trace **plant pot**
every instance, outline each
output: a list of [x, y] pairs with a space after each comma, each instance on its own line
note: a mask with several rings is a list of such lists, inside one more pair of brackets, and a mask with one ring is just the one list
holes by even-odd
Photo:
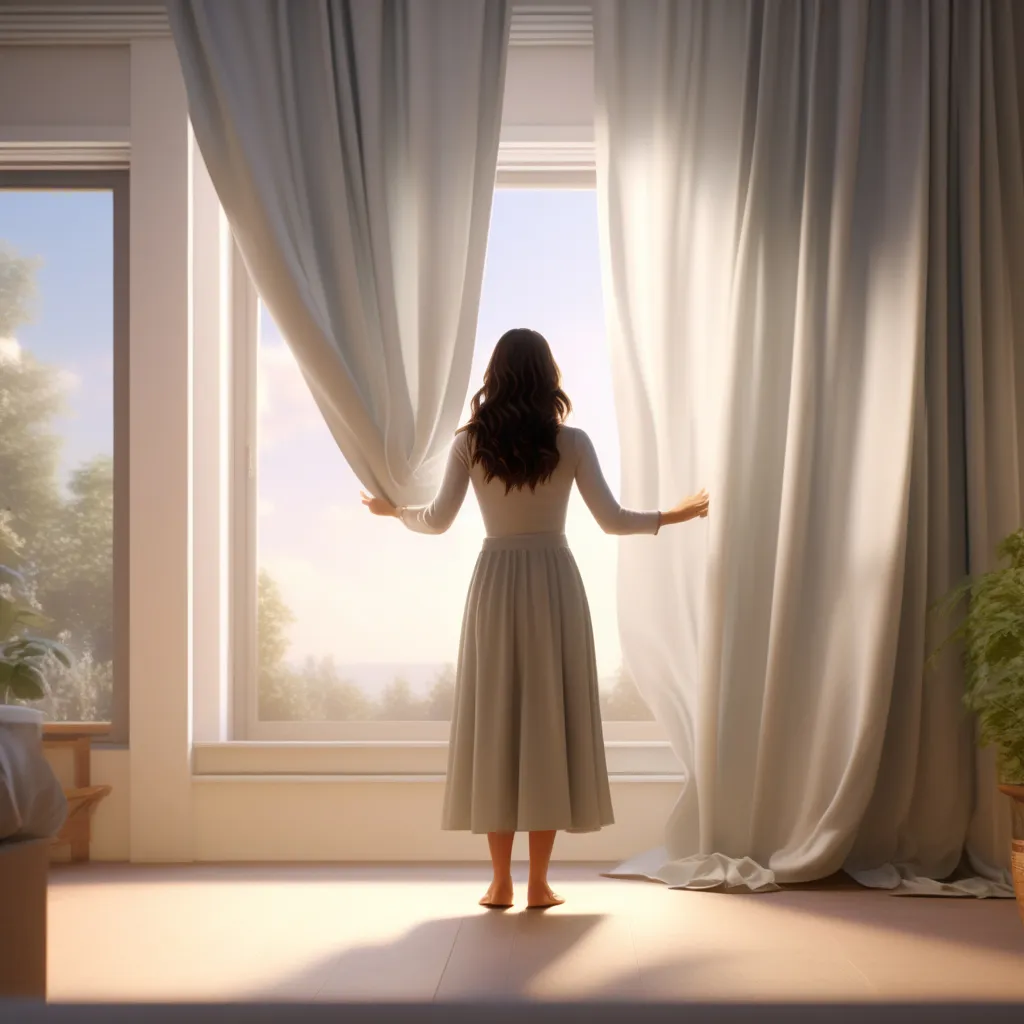
[[63, 789], [44, 753], [42, 745], [42, 729], [44, 718], [41, 712], [20, 706], [0, 705], [0, 841], [19, 839], [50, 839], [60, 831], [69, 811]]
[[1024, 920], [1024, 785], [1000, 785], [999, 790], [1013, 800], [1013, 812], [1011, 867], [1017, 904], [1023, 922]]

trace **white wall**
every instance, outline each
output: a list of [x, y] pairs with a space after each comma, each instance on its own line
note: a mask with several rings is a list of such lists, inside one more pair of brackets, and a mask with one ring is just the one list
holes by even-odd
[[[194, 788], [197, 861], [486, 861], [489, 857], [485, 838], [462, 832], [444, 832], [439, 828], [444, 784], [441, 778], [364, 779], [354, 780], [325, 777], [303, 779], [284, 777], [204, 778]], [[558, 836], [555, 860], [602, 862], [621, 861], [644, 849], [663, 845], [663, 827], [679, 794], [678, 781], [630, 781], [613, 779], [611, 788], [616, 824], [597, 833]], [[518, 861], [527, 858], [526, 836], [518, 835], [513, 854]]]
[[130, 853], [133, 861], [186, 861], [192, 859], [191, 782], [192, 682], [192, 294], [190, 245], [192, 240], [192, 144], [185, 92], [173, 43], [168, 37], [131, 43], [130, 428], [130, 660]]
[[0, 46], [0, 139], [20, 141], [123, 141], [130, 125], [130, 48], [126, 45], [116, 46]]
[[581, 46], [510, 47], [506, 72], [506, 90], [502, 121], [502, 139], [518, 140], [525, 137], [536, 137], [538, 128], [542, 136], [567, 138], [565, 132], [551, 132], [553, 128], [570, 128], [569, 138], [591, 141], [593, 137], [594, 94], [593, 83], [593, 49]]

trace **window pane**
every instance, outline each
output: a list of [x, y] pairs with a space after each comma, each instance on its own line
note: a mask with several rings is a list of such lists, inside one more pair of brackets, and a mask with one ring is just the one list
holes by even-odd
[[[482, 520], [471, 495], [451, 531], [440, 537], [423, 537], [368, 515], [358, 500], [360, 485], [338, 451], [277, 328], [263, 310], [258, 362], [259, 484], [259, 715], [261, 720], [447, 720], [450, 715], [461, 618], [467, 588], [483, 534]], [[596, 201], [593, 191], [498, 190], [494, 202], [471, 391], [478, 389], [494, 343], [511, 326], [530, 326], [550, 340], [575, 407], [572, 422], [590, 432], [613, 489], [619, 484], [619, 452], [601, 292]], [[594, 619], [605, 719], [650, 719], [650, 714], [621, 668], [616, 609], [617, 544], [597, 527], [575, 492], [566, 529], [585, 581]]]
[[114, 643], [113, 525], [114, 343], [113, 194], [108, 190], [26, 190], [0, 189], [0, 509], [4, 509], [0, 563], [20, 574], [5, 573], [5, 597], [38, 610], [49, 620], [32, 625], [31, 633], [64, 642], [73, 656], [71, 669], [65, 669], [51, 656], [38, 660], [50, 692], [37, 706], [59, 721], [110, 721], [112, 706]]

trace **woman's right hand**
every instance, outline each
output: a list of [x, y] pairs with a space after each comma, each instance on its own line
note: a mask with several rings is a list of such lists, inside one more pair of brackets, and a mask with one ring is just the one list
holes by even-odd
[[673, 525], [694, 519], [707, 517], [709, 510], [709, 496], [705, 488], [699, 492], [684, 500], [666, 513], [662, 513], [662, 525]]

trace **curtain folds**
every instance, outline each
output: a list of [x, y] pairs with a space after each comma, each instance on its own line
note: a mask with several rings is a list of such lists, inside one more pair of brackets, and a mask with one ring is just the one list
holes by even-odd
[[366, 488], [398, 504], [418, 504], [432, 497], [468, 389], [498, 149], [510, 16], [509, 0], [253, 0], [168, 0], [168, 11], [184, 74], [195, 136], [248, 268], [267, 307], [288, 342], [342, 453]]
[[[681, 887], [765, 890], [847, 869], [862, 882], [905, 892], [1008, 896], [1009, 806], [996, 792], [991, 757], [977, 754], [955, 654], [926, 674], [924, 660], [940, 638], [928, 609], [962, 575], [990, 567], [996, 541], [1021, 523], [1024, 420], [1024, 301], [1019, 288], [1024, 227], [1024, 178], [1021, 171], [1019, 33], [1010, 1], [595, 0], [595, 49], [599, 204], [622, 448], [624, 503], [644, 508], [706, 485], [713, 496], [710, 519], [666, 534], [657, 547], [624, 540], [620, 560], [620, 616], [625, 658], [688, 772], [666, 832], [666, 849], [645, 853], [616, 871]], [[975, 875], [941, 884], [959, 868], [966, 848]]]

